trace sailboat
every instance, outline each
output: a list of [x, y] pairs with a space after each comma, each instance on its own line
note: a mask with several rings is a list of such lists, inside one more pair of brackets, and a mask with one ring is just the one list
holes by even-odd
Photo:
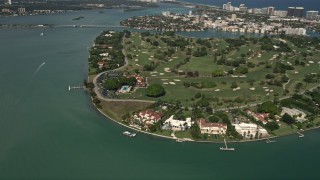
[[225, 147], [220, 147], [220, 150], [225, 151], [233, 151], [236, 149], [232, 147], [232, 148], [229, 147], [228, 149], [226, 141], [224, 138]]

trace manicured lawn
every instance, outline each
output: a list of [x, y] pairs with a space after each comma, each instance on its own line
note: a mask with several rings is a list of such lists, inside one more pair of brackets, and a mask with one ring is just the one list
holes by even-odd
[[112, 118], [118, 121], [120, 121], [122, 120], [122, 116], [127, 114], [131, 113], [140, 109], [144, 109], [152, 104], [153, 103], [135, 102], [108, 102], [102, 101], [101, 104], [103, 108], [102, 111], [108, 115]]
[[[128, 69], [131, 73], [135, 69], [139, 69], [141, 74], [148, 79], [148, 84], [160, 84], [166, 89], [166, 95], [159, 99], [170, 101], [175, 101], [179, 100], [189, 106], [195, 102], [191, 99], [198, 93], [204, 94], [208, 97], [223, 99], [233, 99], [240, 98], [244, 100], [243, 102], [233, 103], [233, 105], [238, 105], [255, 102], [260, 102], [274, 99], [274, 95], [281, 97], [284, 93], [283, 87], [274, 85], [260, 84], [262, 81], [266, 81], [266, 74], [273, 74], [273, 67], [266, 69], [266, 64], [274, 65], [277, 61], [286, 64], [294, 64], [295, 58], [302, 58], [301, 52], [306, 51], [306, 49], [294, 47], [291, 43], [287, 43], [297, 52], [283, 53], [275, 51], [265, 51], [260, 49], [260, 45], [249, 43], [224, 54], [226, 61], [241, 59], [242, 53], [246, 55], [245, 60], [254, 64], [256, 67], [248, 68], [249, 72], [243, 77], [231, 77], [231, 75], [223, 77], [211, 77], [213, 71], [219, 69], [226, 72], [232, 69], [236, 70], [237, 68], [230, 65], [218, 65], [213, 60], [213, 54], [220, 50], [225, 50], [230, 46], [224, 39], [212, 39], [210, 41], [213, 46], [212, 48], [207, 48], [208, 55], [201, 57], [195, 57], [190, 54], [191, 60], [176, 69], [176, 65], [184, 62], [188, 48], [192, 48], [192, 53], [203, 46], [196, 43], [196, 39], [189, 39], [190, 44], [183, 50], [179, 48], [167, 46], [161, 39], [161, 37], [157, 38], [153, 35], [142, 38], [139, 33], [133, 33], [132, 37], [125, 40], [133, 42], [125, 45], [128, 54], [137, 55], [130, 60]], [[303, 67], [295, 66], [295, 70], [287, 71], [287, 75], [292, 80], [285, 86], [289, 90], [290, 94], [294, 94], [294, 89], [296, 84], [303, 81], [304, 75], [319, 71], [318, 59], [320, 59], [319, 53], [314, 52], [314, 57], [308, 57], [306, 61], [312, 59], [315, 63], [309, 66]], [[141, 88], [130, 94], [120, 95], [124, 99], [128, 98], [139, 99], [156, 100], [156, 98], [150, 98], [145, 96], [145, 89]], [[172, 72], [164, 72], [165, 68], [180, 70], [187, 72], [193, 72], [198, 71], [200, 76], [196, 78], [186, 78]], [[157, 51], [167, 52], [170, 47], [176, 51], [169, 57], [167, 57], [167, 61], [157, 59], [154, 57]], [[216, 84], [216, 87], [200, 89], [193, 87], [185, 88], [184, 83], [197, 83]], [[156, 69], [152, 71], [143, 71], [143, 66], [152, 62], [158, 63]], [[240, 89], [236, 90], [231, 89], [231, 84], [235, 81]], [[154, 46], [150, 43], [155, 41], [159, 42], [159, 46]], [[279, 79], [285, 74], [275, 74], [276, 78]], [[314, 87], [314, 84], [310, 84], [302, 88]], [[280, 59], [274, 59], [275, 55], [281, 55]], [[164, 36], [164, 38], [172, 39], [180, 37], [170, 37]], [[254, 80], [253, 86], [249, 84], [249, 80]], [[235, 74], [235, 76], [241, 76], [241, 74]], [[150, 39], [149, 43], [145, 40]], [[300, 73], [295, 73], [296, 70]]]
[[295, 132], [299, 131], [297, 129], [293, 127], [294, 128], [290, 128], [292, 127], [283, 122], [281, 122], [281, 125], [279, 129], [272, 132], [276, 133], [274, 134], [278, 136], [285, 135]]

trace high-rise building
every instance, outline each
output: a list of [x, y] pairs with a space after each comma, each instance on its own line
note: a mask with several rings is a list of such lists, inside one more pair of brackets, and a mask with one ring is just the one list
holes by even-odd
[[318, 15], [319, 15], [319, 11], [307, 11], [306, 14], [306, 19], [311, 20], [316, 20]]
[[303, 7], [288, 7], [288, 11], [287, 16], [294, 17], [301, 17], [299, 18], [303, 17], [304, 9]]
[[261, 14], [268, 14], [268, 8], [261, 8]]
[[223, 9], [229, 11], [231, 11], [233, 8], [231, 4], [231, 2], [226, 3], [228, 4], [223, 4]]
[[285, 17], [287, 16], [288, 11], [287, 11], [278, 10], [274, 11], [274, 16]]
[[12, 4], [11, 0], [8, 0], [7, 4], [11, 5]]
[[289, 17], [294, 16], [294, 14], [295, 8], [293, 7], [288, 7], [287, 16], [291, 16]]
[[223, 7], [222, 7], [225, 11], [227, 7], [227, 4], [223, 4]]
[[239, 11], [246, 12], [248, 9], [244, 4], [240, 4], [239, 9]]
[[269, 15], [274, 15], [275, 7], [268, 7], [267, 10], [268, 8], [267, 13]]
[[299, 18], [303, 17], [304, 9], [303, 7], [296, 7], [294, 13], [294, 17], [301, 17]]

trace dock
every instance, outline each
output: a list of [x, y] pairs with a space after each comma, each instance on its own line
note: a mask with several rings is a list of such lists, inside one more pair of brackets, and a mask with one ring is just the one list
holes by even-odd
[[220, 147], [220, 150], [225, 151], [233, 151], [236, 149], [232, 147], [231, 148], [227, 146], [226, 140], [224, 138], [225, 147]]
[[68, 89], [70, 91], [74, 89], [83, 89], [83, 87], [81, 86], [69, 86]]
[[305, 136], [301, 133], [299, 132], [298, 132], [296, 133], [300, 136], [297, 137], [302, 138]]

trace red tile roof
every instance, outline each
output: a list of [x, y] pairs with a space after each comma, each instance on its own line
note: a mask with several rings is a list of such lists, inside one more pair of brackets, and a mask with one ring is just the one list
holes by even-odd
[[214, 127], [225, 128], [226, 130], [227, 126], [226, 124], [218, 123], [212, 123], [208, 122], [204, 119], [199, 119], [199, 123], [200, 127]]
[[154, 120], [155, 121], [159, 121], [161, 119], [162, 115], [162, 113], [160, 112], [155, 112], [154, 110], [149, 109], [142, 111], [141, 111], [135, 114], [141, 118], [145, 116], [146, 115], [148, 115], [150, 119]]

